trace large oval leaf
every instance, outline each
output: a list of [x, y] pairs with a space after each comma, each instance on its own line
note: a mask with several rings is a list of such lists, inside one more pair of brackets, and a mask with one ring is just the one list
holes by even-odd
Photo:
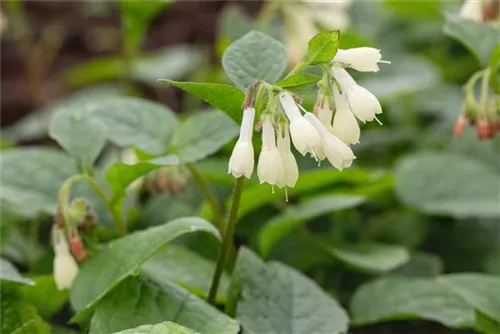
[[219, 238], [218, 230], [210, 223], [200, 218], [191, 217], [178, 219], [160, 226], [149, 228], [112, 242], [102, 251], [95, 256], [92, 260], [82, 267], [73, 285], [70, 296], [71, 303], [78, 314], [71, 319], [74, 323], [88, 318], [96, 304], [100, 300], [128, 276], [133, 274], [144, 262], [163, 246], [172, 240], [184, 234], [199, 231], [206, 231]]

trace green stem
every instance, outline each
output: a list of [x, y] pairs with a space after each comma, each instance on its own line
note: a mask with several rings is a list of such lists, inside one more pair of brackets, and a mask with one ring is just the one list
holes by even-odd
[[225, 224], [223, 215], [220, 209], [217, 199], [213, 193], [210, 189], [208, 184], [205, 179], [200, 173], [195, 166], [191, 163], [186, 165], [199, 187], [201, 191], [211, 208], [215, 217], [216, 224], [221, 234], [223, 233]]
[[228, 254], [233, 246], [233, 242], [238, 210], [244, 183], [244, 177], [241, 177], [237, 179], [236, 178], [233, 193], [231, 206], [228, 219], [223, 237], [222, 245], [219, 252], [217, 263], [210, 290], [208, 298], [208, 302], [214, 305], [216, 298], [218, 288]]
[[302, 70], [308, 65], [302, 61], [300, 61], [287, 75], [283, 80], [287, 79], [292, 76], [296, 74]]
[[69, 222], [68, 212], [70, 200], [70, 192], [71, 186], [75, 183], [82, 181], [86, 181], [101, 198], [112, 215], [119, 233], [122, 236], [127, 234], [126, 227], [125, 223], [122, 218], [116, 207], [114, 206], [100, 187], [92, 178], [87, 175], [79, 174], [80, 175], [75, 175], [65, 180], [59, 192], [58, 198], [58, 202], [61, 208], [64, 218], [65, 222]]

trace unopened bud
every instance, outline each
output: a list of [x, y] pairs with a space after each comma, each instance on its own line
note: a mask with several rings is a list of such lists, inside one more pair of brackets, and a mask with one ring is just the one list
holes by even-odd
[[74, 255], [77, 260], [82, 261], [87, 260], [88, 258], [88, 254], [84, 247], [83, 243], [81, 240], [80, 236], [76, 230], [74, 230], [70, 232], [69, 239], [70, 246], [72, 254]]
[[64, 228], [65, 222], [63, 213], [60, 206], [58, 206], [58, 207], [55, 218], [55, 223], [57, 227], [57, 228], [62, 229]]
[[462, 133], [466, 123], [466, 118], [464, 114], [460, 114], [458, 117], [454, 127], [453, 133], [455, 137], [457, 137], [461, 136]]
[[491, 128], [488, 122], [484, 119], [481, 119], [477, 122], [476, 127], [476, 131], [477, 137], [481, 140], [489, 139], [491, 135], [490, 132], [491, 132]]

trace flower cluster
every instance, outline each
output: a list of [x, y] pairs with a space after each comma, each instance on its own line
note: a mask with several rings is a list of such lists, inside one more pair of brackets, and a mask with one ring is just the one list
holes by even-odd
[[[316, 103], [313, 112], [307, 112], [290, 92], [261, 82], [258, 88], [267, 88], [267, 107], [259, 114], [259, 120], [255, 127], [256, 111], [250, 97], [245, 104], [239, 137], [229, 161], [228, 172], [237, 178], [244, 177], [250, 178], [254, 169], [254, 150], [252, 142], [253, 128], [262, 129], [262, 146], [257, 165], [257, 174], [260, 182], [283, 188], [294, 187], [298, 179], [299, 172], [296, 160], [291, 151], [291, 143], [302, 156], [309, 155], [319, 162], [327, 159], [331, 165], [340, 171], [351, 166], [355, 156], [350, 146], [359, 142], [360, 128], [357, 119], [363, 122], [378, 120], [376, 116], [382, 113], [381, 105], [375, 96], [362, 86], [358, 85], [345, 69], [346, 66], [359, 71], [370, 71], [375, 72], [379, 71], [378, 63], [383, 62], [379, 50], [364, 47], [339, 51], [330, 65], [325, 67], [323, 77], [318, 83], [319, 89]], [[261, 97], [257, 93], [257, 100]], [[262, 105], [256, 101], [257, 106]]]

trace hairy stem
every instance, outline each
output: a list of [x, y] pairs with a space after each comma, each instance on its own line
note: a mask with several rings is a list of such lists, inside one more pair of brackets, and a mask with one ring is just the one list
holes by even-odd
[[244, 183], [244, 177], [241, 177], [237, 179], [236, 178], [233, 192], [230, 210], [228, 219], [223, 237], [222, 245], [219, 252], [217, 263], [210, 290], [208, 298], [208, 303], [215, 304], [216, 297], [219, 284], [228, 255], [233, 245], [233, 242], [238, 210]]

